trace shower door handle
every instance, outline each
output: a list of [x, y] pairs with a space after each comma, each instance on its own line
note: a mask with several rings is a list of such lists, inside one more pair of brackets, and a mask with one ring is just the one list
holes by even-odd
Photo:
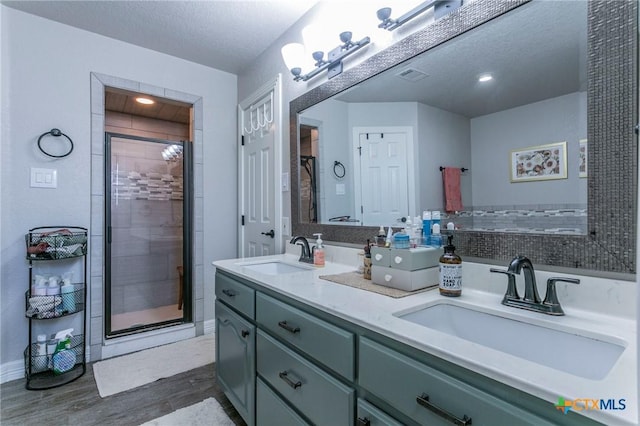
[[276, 237], [275, 236], [275, 233], [273, 229], [268, 232], [261, 232], [262, 235], [266, 235], [271, 237], [272, 238]]

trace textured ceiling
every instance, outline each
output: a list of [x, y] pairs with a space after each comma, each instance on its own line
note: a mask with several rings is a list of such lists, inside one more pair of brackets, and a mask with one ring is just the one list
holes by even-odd
[[256, 1], [234, 0], [177, 1], [9, 1], [1, 0], [2, 4], [12, 8], [143, 47], [236, 74], [243, 70], [317, 2], [317, 0], [268, 0]]
[[[419, 102], [471, 118], [586, 89], [587, 33], [587, 1], [546, 1], [527, 4], [517, 10], [456, 38], [417, 57], [336, 96], [336, 99], [346, 102]], [[401, 79], [396, 75], [410, 68], [428, 75], [420, 80], [412, 82]], [[478, 83], [478, 75], [488, 72], [495, 77], [490, 83]]]

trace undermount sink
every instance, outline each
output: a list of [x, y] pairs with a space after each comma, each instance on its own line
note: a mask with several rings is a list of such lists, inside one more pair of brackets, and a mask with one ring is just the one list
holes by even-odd
[[445, 303], [440, 303], [414, 311], [394, 314], [399, 318], [484, 346], [516, 356], [523, 359], [590, 380], [601, 380], [607, 375], [625, 349], [622, 344], [609, 342], [606, 337], [589, 337], [571, 332], [558, 330], [529, 323], [517, 320], [483, 312], [469, 308]]
[[276, 275], [307, 271], [313, 270], [312, 268], [304, 265], [297, 265], [280, 261], [258, 261], [260, 262], [246, 263], [239, 263], [238, 265], [250, 270], [268, 275]]

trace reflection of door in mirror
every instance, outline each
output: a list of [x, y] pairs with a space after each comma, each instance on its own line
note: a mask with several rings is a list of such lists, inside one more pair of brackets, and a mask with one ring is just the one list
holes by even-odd
[[314, 223], [318, 223], [317, 198], [317, 174], [316, 170], [317, 166], [319, 131], [318, 126], [306, 125], [300, 125], [300, 203], [301, 219], [303, 222]]
[[360, 223], [367, 225], [396, 225], [399, 218], [409, 215], [409, 182], [408, 175], [409, 147], [408, 140], [412, 132], [408, 127], [406, 132], [399, 128], [392, 127], [388, 128], [355, 128], [353, 133], [355, 163], [355, 174], [360, 177], [355, 182], [356, 205], [355, 211]]

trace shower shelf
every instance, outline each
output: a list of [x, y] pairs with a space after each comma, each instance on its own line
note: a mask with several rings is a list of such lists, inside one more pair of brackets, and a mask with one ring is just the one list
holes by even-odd
[[[29, 264], [29, 287], [25, 294], [25, 315], [29, 321], [29, 343], [24, 351], [26, 388], [32, 390], [50, 389], [66, 384], [79, 378], [86, 372], [85, 335], [87, 320], [86, 314], [87, 256], [88, 232], [86, 228], [74, 226], [50, 226], [33, 228], [25, 235], [26, 247], [26, 258]], [[54, 362], [53, 353], [39, 353], [36, 335], [45, 334], [49, 340], [56, 332], [73, 327], [73, 333], [67, 355], [58, 357], [59, 363], [56, 367], [59, 371], [54, 371]], [[43, 278], [38, 278], [40, 282], [36, 285], [36, 274], [46, 277], [45, 281], [49, 282], [51, 277], [58, 277], [57, 282], [64, 273], [68, 273], [76, 278], [72, 284], [74, 290], [67, 292], [52, 291], [50, 286], [44, 287]], [[61, 363], [64, 357], [66, 364]]]

